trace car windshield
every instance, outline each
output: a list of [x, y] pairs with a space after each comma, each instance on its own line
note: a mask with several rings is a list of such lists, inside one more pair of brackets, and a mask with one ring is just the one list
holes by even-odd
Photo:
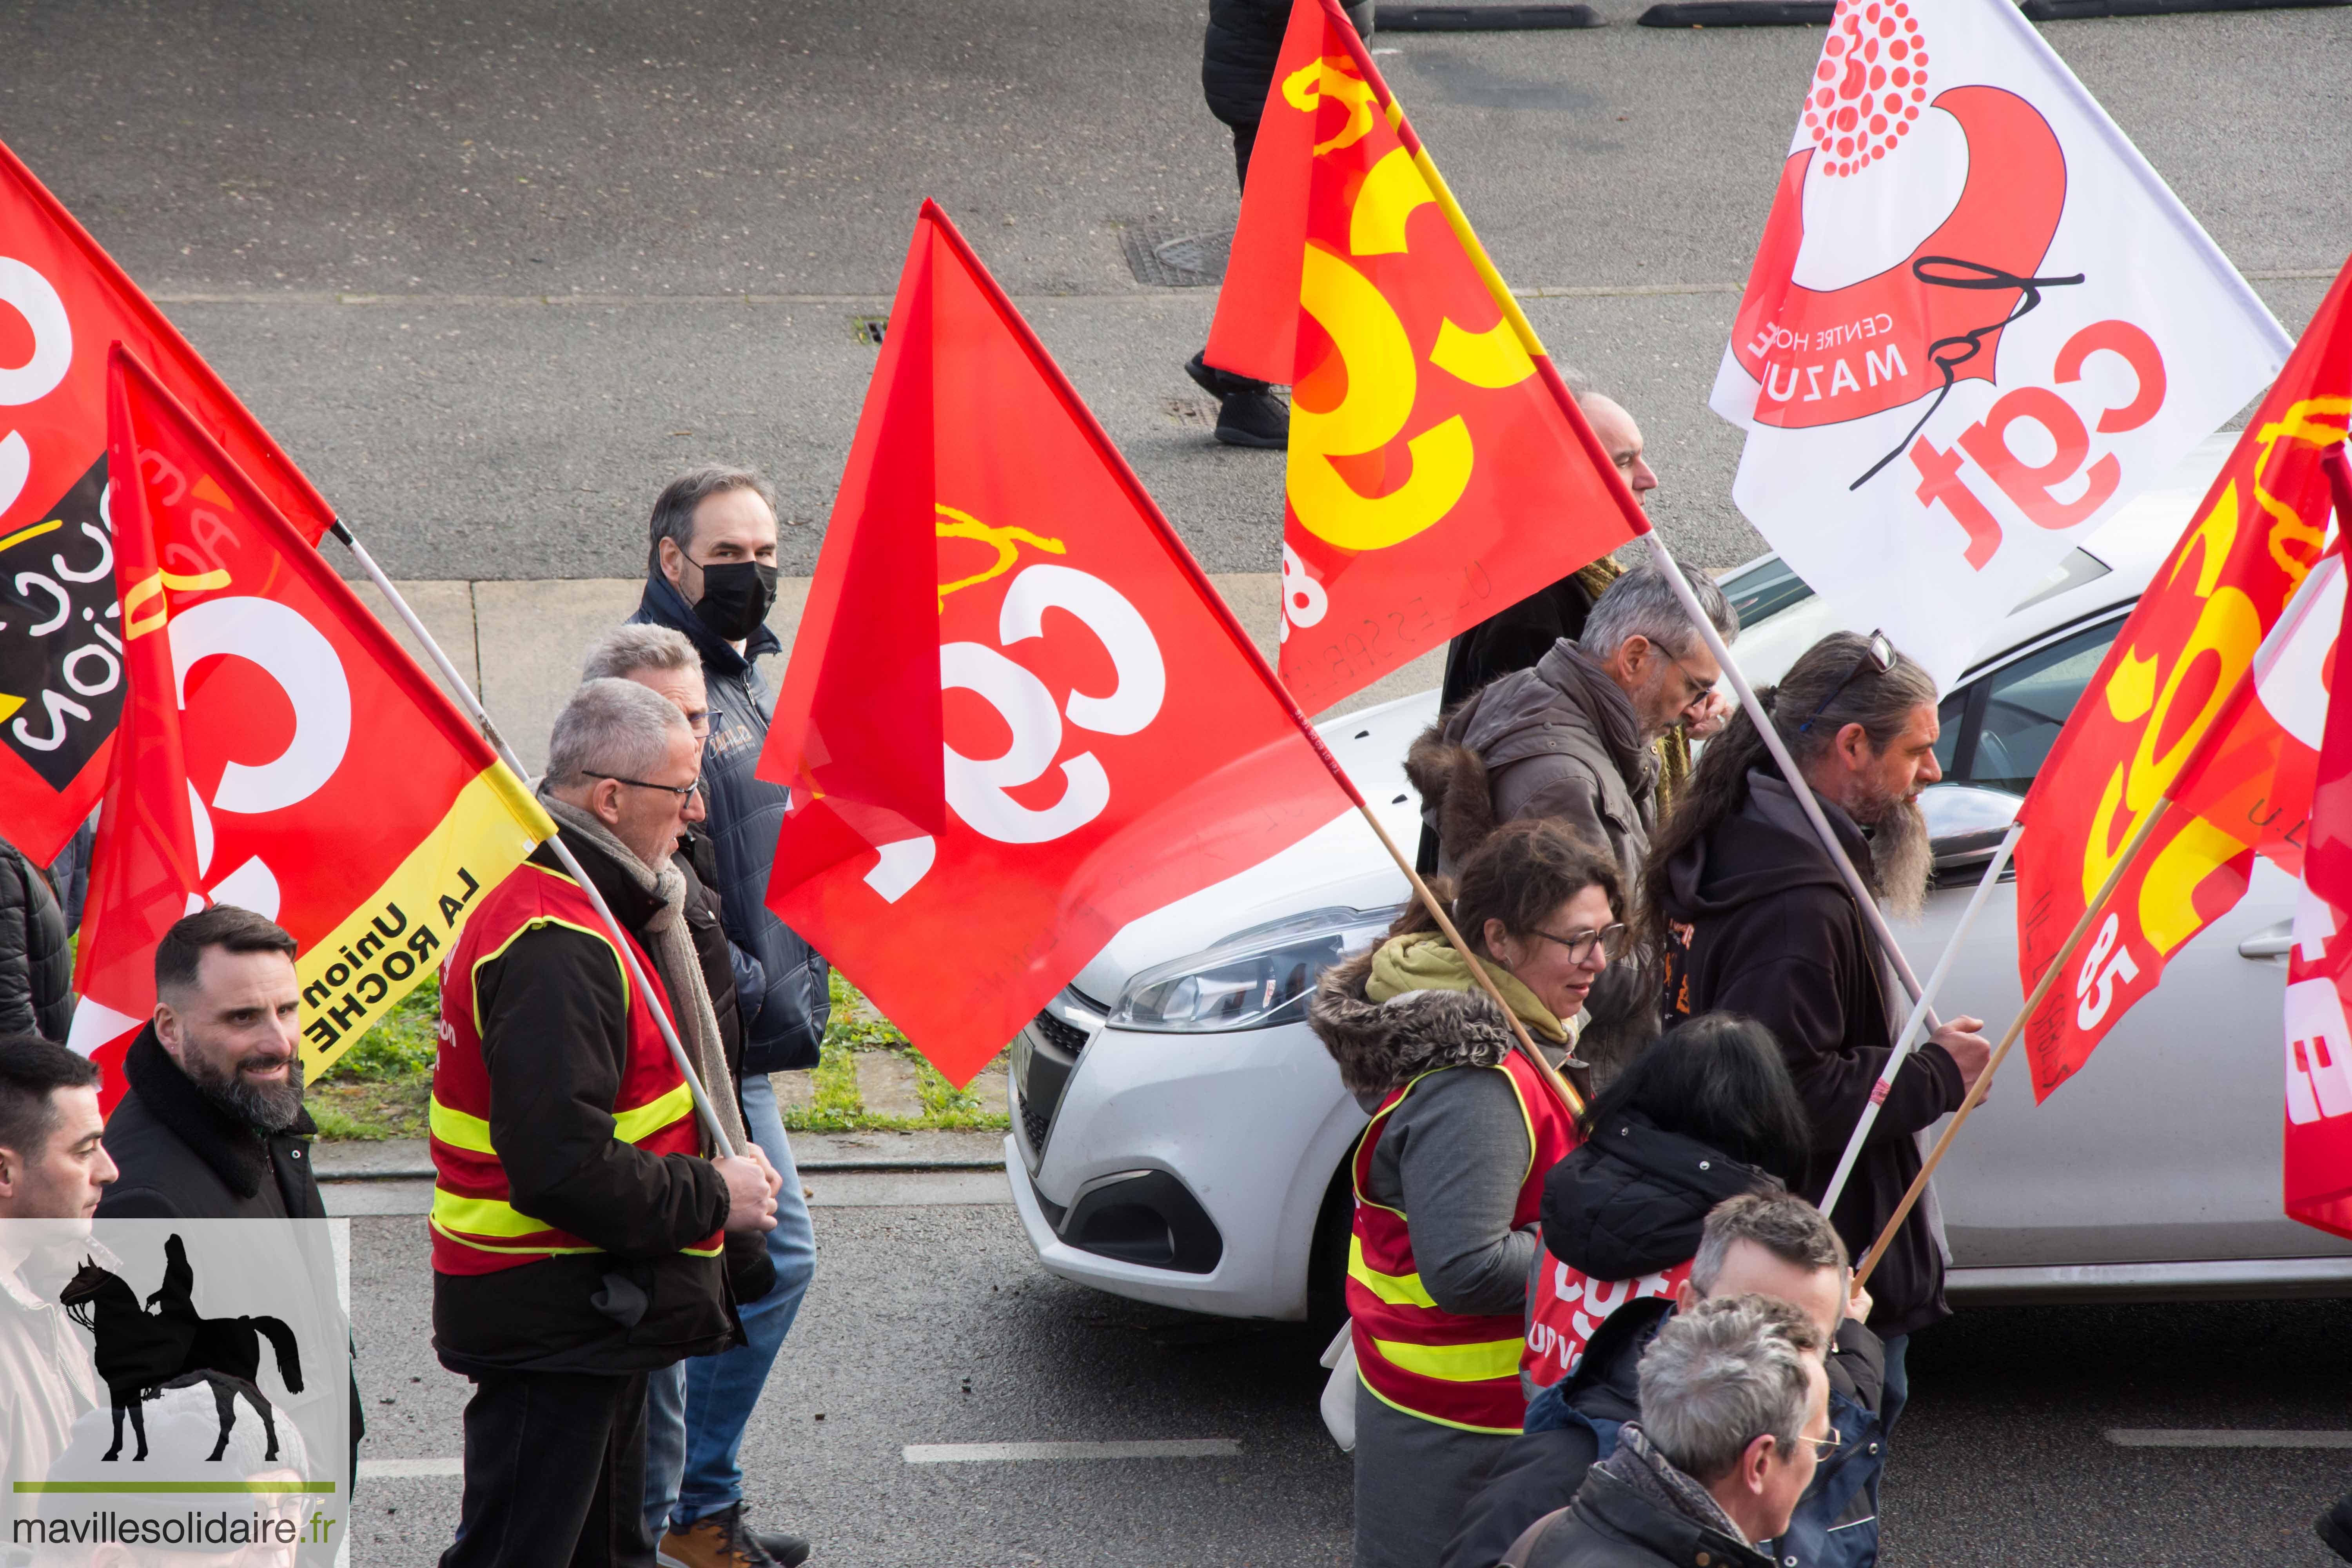
[[[1814, 589], [1775, 554], [1739, 568], [1722, 579], [1719, 585], [1737, 614], [1741, 629], [1749, 629], [1814, 595]], [[2071, 552], [2048, 576], [2021, 599], [2016, 607], [2021, 609], [2105, 575], [2111, 568], [2082, 549]]]

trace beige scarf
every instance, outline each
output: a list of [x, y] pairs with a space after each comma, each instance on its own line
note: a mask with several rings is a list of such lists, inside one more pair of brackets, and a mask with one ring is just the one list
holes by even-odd
[[661, 902], [645, 928], [653, 940], [653, 963], [671, 997], [673, 1020], [721, 1126], [740, 1152], [748, 1142], [726, 1061], [719, 1025], [683, 909], [686, 874], [673, 862], [656, 876], [593, 814], [541, 790], [539, 801], [559, 823], [597, 845], [637, 888]]

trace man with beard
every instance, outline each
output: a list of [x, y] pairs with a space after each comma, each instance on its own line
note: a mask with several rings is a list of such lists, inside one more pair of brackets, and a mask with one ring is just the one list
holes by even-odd
[[[1797, 1190], [1818, 1202], [1892, 1048], [1906, 994], [1745, 710], [1706, 750], [1685, 794], [1652, 842], [1639, 917], [1652, 950], [1663, 954], [1663, 1004], [1668, 1020], [1721, 1010], [1750, 1016], [1773, 1030], [1810, 1116], [1813, 1146]], [[1935, 682], [1881, 636], [1835, 633], [1812, 647], [1761, 700], [1845, 851], [1891, 913], [1915, 916], [1924, 905], [1931, 854], [1916, 794], [1939, 779]], [[1960, 1102], [1990, 1056], [1978, 1018], [1958, 1016], [1938, 1027], [1898, 1073], [1831, 1220], [1856, 1257], [1869, 1247], [1922, 1164], [1917, 1135]], [[1891, 1432], [1907, 1394], [1905, 1357], [1909, 1334], [1949, 1315], [1943, 1296], [1944, 1257], [1932, 1193], [1912, 1213], [1869, 1283], [1876, 1302], [1867, 1324], [1886, 1344], [1882, 1425]]]
[[315, 1127], [305, 1108], [298, 1048], [300, 993], [296, 976], [294, 939], [274, 922], [251, 910], [218, 903], [175, 922], [156, 948], [156, 1012], [125, 1053], [122, 1070], [129, 1088], [107, 1122], [103, 1144], [121, 1173], [98, 1209], [103, 1218], [325, 1218], [308, 1150]]

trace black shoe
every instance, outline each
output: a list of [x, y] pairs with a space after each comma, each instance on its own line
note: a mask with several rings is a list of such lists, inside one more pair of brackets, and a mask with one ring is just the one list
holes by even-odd
[[812, 1552], [811, 1543], [804, 1539], [788, 1533], [747, 1531], [781, 1568], [801, 1568]]
[[1187, 362], [1184, 368], [1189, 377], [1208, 395], [1221, 401], [1236, 393], [1265, 391], [1268, 384], [1232, 374], [1208, 365], [1202, 350]]
[[1223, 397], [1214, 435], [1220, 442], [1239, 447], [1277, 449], [1286, 448], [1289, 426], [1289, 405], [1269, 390], [1231, 392]]
[[2315, 1530], [2319, 1539], [2341, 1558], [2352, 1563], [2352, 1494], [2347, 1494], [2315, 1521]]

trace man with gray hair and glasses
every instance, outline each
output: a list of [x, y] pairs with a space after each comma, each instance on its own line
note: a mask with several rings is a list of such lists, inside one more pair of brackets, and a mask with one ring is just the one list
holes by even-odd
[[[442, 1364], [476, 1384], [466, 1411], [461, 1526], [441, 1568], [648, 1566], [655, 1557], [642, 1507], [646, 1377], [738, 1338], [729, 1284], [730, 1239], [772, 1230], [779, 1178], [741, 1129], [708, 975], [726, 973], [723, 953], [698, 947], [676, 853], [681, 835], [702, 817], [699, 747], [681, 710], [635, 682], [590, 679], [557, 717], [540, 795], [572, 855], [622, 930], [617, 939], [583, 887], [547, 844], [483, 897], [446, 958], [432, 1102], [434, 1343]], [[665, 1016], [709, 1094], [710, 1110], [739, 1154], [713, 1158], [687, 1080], [663, 1035]]]
[[[1646, 564], [1620, 574], [1599, 597], [1575, 642], [1562, 637], [1532, 668], [1502, 676], [1438, 719], [1410, 748], [1406, 772], [1422, 795], [1423, 821], [1436, 835], [1438, 872], [1450, 874], [1497, 825], [1527, 817], [1550, 817], [1614, 855], [1625, 888], [1636, 888], [1655, 816], [1660, 763], [1654, 743], [1678, 723], [1709, 716], [1721, 669], [1664, 572]], [[1606, 972], [1592, 991], [1579, 1052], [1608, 1074], [1657, 1032], [1654, 973], [1639, 952]], [[1738, 636], [1738, 617], [1712, 580], [1700, 576], [1692, 583], [1702, 606], [1726, 642]]]
[[1779, 1568], [1779, 1559], [1763, 1546], [1781, 1537], [1822, 1456], [1841, 1444], [1830, 1419], [1822, 1330], [1803, 1310], [1787, 1301], [1753, 1294], [1713, 1298], [1677, 1313], [1658, 1329], [1639, 1365], [1639, 1419], [1623, 1425], [1614, 1452], [1589, 1471], [1570, 1507], [1538, 1521], [1502, 1557], [1506, 1568]]
[[[787, 1568], [805, 1561], [811, 1544], [796, 1534], [752, 1532], [741, 1519], [742, 1479], [738, 1458], [743, 1433], [814, 1274], [814, 1231], [793, 1158], [767, 1076], [742, 1071], [741, 996], [757, 993], [762, 971], [743, 951], [726, 941], [715, 844], [706, 832], [689, 828], [677, 851], [690, 876], [685, 915], [691, 922], [708, 922], [733, 968], [713, 974], [710, 988], [737, 1080], [747, 1131], [778, 1173], [777, 1225], [764, 1239], [776, 1283], [761, 1296], [738, 1300], [742, 1342], [650, 1374], [646, 1394], [646, 1511], [663, 1560], [697, 1568], [754, 1560], [754, 1547]], [[588, 656], [583, 679], [616, 679], [645, 686], [682, 712], [698, 739], [709, 737], [710, 720], [703, 665], [693, 642], [668, 626], [634, 622], [617, 628]]]

